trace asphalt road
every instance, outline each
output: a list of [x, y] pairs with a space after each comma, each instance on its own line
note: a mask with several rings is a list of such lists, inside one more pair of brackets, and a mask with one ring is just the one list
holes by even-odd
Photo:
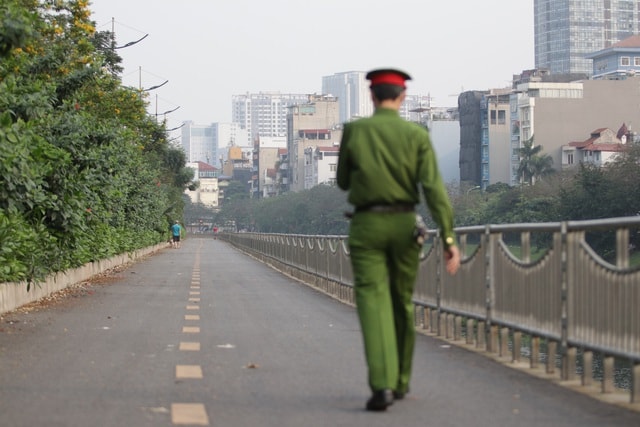
[[208, 425], [220, 427], [419, 426], [635, 426], [640, 426], [640, 414], [602, 403], [552, 383], [506, 367], [490, 359], [427, 336], [418, 336], [411, 393], [384, 413], [367, 413], [363, 407], [369, 395], [359, 326], [353, 309], [286, 277], [217, 240], [189, 238], [180, 250], [169, 248], [99, 280], [77, 287], [50, 301], [3, 315], [0, 320], [0, 427], [108, 426], [121, 427], [191, 425]]

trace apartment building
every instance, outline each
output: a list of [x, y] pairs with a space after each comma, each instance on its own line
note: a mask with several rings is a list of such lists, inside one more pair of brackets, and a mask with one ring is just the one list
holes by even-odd
[[305, 94], [283, 94], [279, 92], [260, 92], [232, 96], [232, 122], [238, 124], [243, 128], [247, 130], [251, 143], [261, 137], [286, 137], [287, 133], [287, 115], [290, 108], [295, 105], [308, 102], [309, 95]]
[[317, 95], [311, 95], [306, 103], [294, 106], [290, 109], [287, 119], [288, 124], [287, 139], [287, 145], [288, 157], [287, 161], [288, 185], [283, 187], [283, 191], [301, 191], [305, 189], [305, 149], [310, 148], [334, 146], [339, 145], [342, 134], [342, 125], [339, 119], [339, 106], [336, 97]]

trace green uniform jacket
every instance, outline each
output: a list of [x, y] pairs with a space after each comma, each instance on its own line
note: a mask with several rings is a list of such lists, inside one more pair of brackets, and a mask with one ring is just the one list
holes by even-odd
[[432, 147], [428, 131], [420, 125], [403, 120], [395, 110], [382, 108], [378, 108], [372, 117], [364, 118], [345, 124], [340, 149], [337, 173], [337, 184], [341, 189], [349, 191], [348, 200], [355, 208], [381, 204], [420, 204], [419, 186], [422, 187], [427, 205], [435, 222], [439, 225], [445, 246], [454, 242], [453, 221], [453, 211], [437, 165], [436, 155]]

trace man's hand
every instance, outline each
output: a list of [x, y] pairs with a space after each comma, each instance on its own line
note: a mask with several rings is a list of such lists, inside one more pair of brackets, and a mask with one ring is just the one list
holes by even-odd
[[445, 250], [446, 270], [451, 275], [455, 275], [458, 270], [460, 266], [460, 254], [459, 250], [457, 246], [454, 245]]

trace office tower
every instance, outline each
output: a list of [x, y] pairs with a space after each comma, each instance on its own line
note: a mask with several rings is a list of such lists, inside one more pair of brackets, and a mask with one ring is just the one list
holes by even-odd
[[337, 98], [339, 107], [339, 119], [342, 124], [355, 118], [370, 116], [373, 112], [373, 107], [369, 87], [369, 82], [365, 79], [366, 73], [361, 71], [351, 71], [347, 72], [342, 72], [329, 76], [322, 77], [322, 93]]
[[251, 140], [246, 130], [236, 123], [213, 123], [209, 125], [199, 125], [195, 124], [191, 121], [185, 121], [182, 127], [181, 143], [182, 147], [186, 154], [188, 162], [201, 162], [218, 167], [222, 167], [221, 162], [227, 160], [228, 147], [235, 146], [247, 148], [252, 148]]
[[191, 121], [184, 121], [181, 131], [181, 141], [182, 147], [186, 154], [187, 162], [203, 162], [209, 164], [215, 164], [217, 156], [218, 143], [217, 136], [214, 125], [199, 125], [195, 124]]
[[534, 0], [535, 65], [537, 69], [544, 68], [549, 69], [552, 74], [584, 74], [588, 76], [592, 75], [592, 60], [584, 56], [606, 48], [632, 35], [639, 33], [640, 0]]

